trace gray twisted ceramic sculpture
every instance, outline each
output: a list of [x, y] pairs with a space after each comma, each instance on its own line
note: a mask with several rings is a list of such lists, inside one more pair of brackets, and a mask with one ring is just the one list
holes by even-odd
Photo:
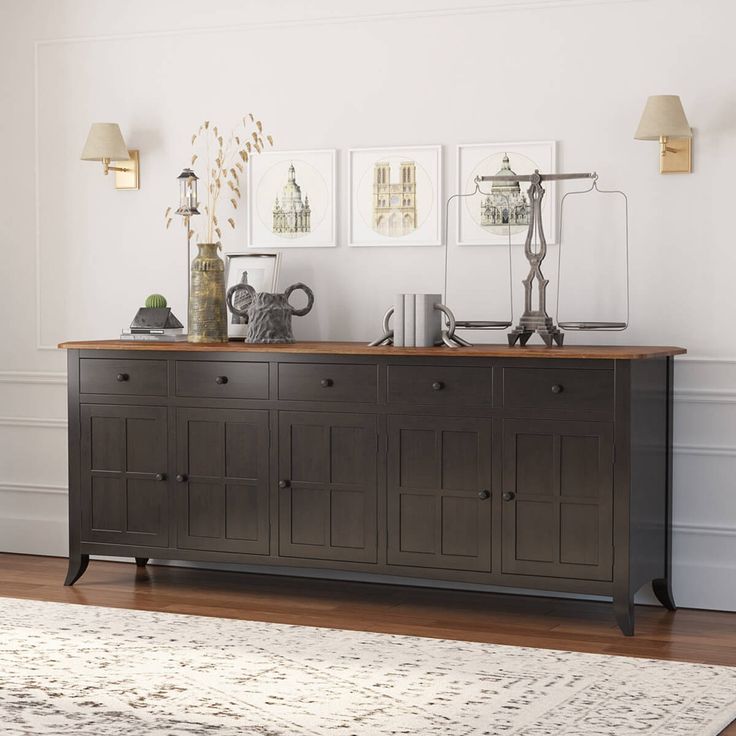
[[[232, 313], [247, 320], [248, 328], [245, 341], [249, 343], [293, 343], [295, 340], [292, 329], [292, 316], [304, 316], [313, 308], [314, 295], [311, 289], [303, 283], [297, 283], [290, 286], [282, 293], [256, 292], [254, 288], [247, 284], [239, 283], [231, 287], [227, 292], [227, 305]], [[288, 303], [288, 298], [295, 290], [302, 290], [307, 296], [307, 304], [299, 310]]]

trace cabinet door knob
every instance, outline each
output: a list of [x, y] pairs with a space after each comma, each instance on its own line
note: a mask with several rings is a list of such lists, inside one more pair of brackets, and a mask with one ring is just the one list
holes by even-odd
[[320, 381], [320, 384], [323, 388], [327, 388], [333, 386], [333, 380], [329, 378], [325, 378]]
[[226, 376], [217, 376], [215, 380], [216, 384], [221, 385], [227, 384], [228, 382], [228, 377]]
[[504, 492], [502, 496], [503, 500], [508, 502], [509, 501], [513, 500], [515, 497], [515, 493], [510, 491], [506, 491], [508, 492]]
[[481, 500], [485, 500], [489, 498], [491, 495], [490, 491], [485, 489], [478, 492], [478, 496]]
[[186, 482], [187, 478], [188, 477], [184, 474], [177, 474], [176, 477], [176, 481], [180, 483]]
[[290, 481], [288, 480], [280, 480], [278, 484], [279, 488], [288, 488], [290, 485]]
[[557, 394], [559, 394], [563, 392], [563, 386], [559, 384], [555, 384], [551, 387], [552, 393]]
[[432, 389], [436, 391], [442, 390], [444, 387], [444, 383], [440, 381], [436, 381], [432, 383]]
[[154, 475], [156, 481], [162, 481], [166, 480], [166, 474], [162, 473], [158, 473]]
[[124, 382], [128, 380], [130, 376], [126, 373], [118, 373], [116, 376], [116, 380], [119, 382]]

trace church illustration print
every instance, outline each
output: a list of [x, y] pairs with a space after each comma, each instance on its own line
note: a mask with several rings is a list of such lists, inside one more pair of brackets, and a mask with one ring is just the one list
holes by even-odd
[[277, 194], [272, 214], [272, 233], [284, 237], [297, 237], [310, 232], [311, 224], [311, 210], [306, 192], [302, 201], [302, 188], [296, 182], [295, 166], [291, 163], [288, 170], [288, 177], [283, 189], [280, 202]]
[[[521, 189], [519, 182], [493, 182], [490, 194], [482, 197], [480, 208], [480, 222], [482, 227], [490, 229], [506, 229], [509, 225], [526, 226], [529, 221], [529, 204], [526, 193]], [[509, 155], [504, 153], [501, 169], [495, 174], [499, 176], [512, 176], [516, 173], [511, 169]]]
[[399, 168], [399, 182], [391, 182], [391, 166], [389, 162], [381, 161], [374, 164], [372, 199], [372, 228], [379, 234], [390, 237], [399, 237], [409, 234], [417, 228], [416, 179], [416, 163], [412, 161], [401, 161]]

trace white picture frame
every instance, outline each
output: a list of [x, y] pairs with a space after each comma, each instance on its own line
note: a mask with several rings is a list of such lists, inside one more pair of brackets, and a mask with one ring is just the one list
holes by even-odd
[[[236, 284], [241, 282], [244, 271], [248, 273], [248, 282], [258, 292], [276, 292], [278, 285], [279, 272], [281, 260], [281, 252], [259, 253], [246, 250], [246, 252], [226, 253], [225, 257], [226, 271], [225, 275], [226, 285], [226, 291]], [[228, 338], [233, 339], [244, 339], [247, 332], [247, 325], [228, 309], [227, 313], [228, 323]]]
[[[461, 144], [457, 146], [456, 163], [456, 194], [467, 194], [474, 191], [476, 175], [495, 175], [505, 167], [504, 154], [509, 157], [508, 168], [515, 174], [531, 174], [536, 168], [542, 173], [556, 173], [556, 141], [513, 142]], [[454, 213], [456, 242], [458, 246], [473, 245], [507, 245], [509, 221], [503, 218], [496, 224], [491, 224], [498, 210], [493, 200], [487, 201], [493, 185], [489, 183], [481, 183], [480, 187], [486, 194], [478, 194], [473, 197], [460, 197]], [[546, 240], [549, 245], [557, 242], [557, 188], [554, 182], [545, 182], [545, 194], [542, 204], [542, 225]], [[518, 216], [520, 224], [512, 224], [511, 241], [513, 245], [524, 244], [527, 235], [528, 213], [526, 218]], [[521, 181], [519, 189], [520, 197], [516, 212], [523, 212], [522, 200], [526, 200], [528, 207], [527, 184]], [[515, 191], [510, 197], [516, 197]]]
[[[307, 248], [336, 246], [337, 211], [336, 194], [337, 177], [335, 149], [268, 151], [251, 157], [248, 168], [247, 248]], [[286, 192], [290, 174], [290, 167], [294, 167], [295, 187]], [[279, 218], [275, 207], [281, 207], [288, 197], [289, 204]], [[305, 205], [308, 200], [309, 215], [307, 219]], [[280, 223], [277, 230], [277, 216]]]
[[[443, 242], [442, 215], [442, 158], [443, 150], [441, 145], [421, 145], [416, 146], [357, 148], [348, 150], [348, 246], [357, 247], [441, 246]], [[380, 185], [385, 188], [385, 198], [374, 187], [379, 165], [383, 163]]]

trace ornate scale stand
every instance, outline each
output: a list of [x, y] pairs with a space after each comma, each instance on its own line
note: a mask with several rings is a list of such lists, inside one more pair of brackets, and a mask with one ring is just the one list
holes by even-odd
[[[477, 177], [475, 182], [530, 182], [528, 193], [530, 203], [529, 224], [524, 248], [525, 256], [530, 265], [529, 275], [522, 281], [525, 291], [525, 308], [516, 327], [508, 335], [508, 342], [512, 347], [518, 340], [523, 347], [534, 333], [538, 333], [546, 345], [551, 347], [554, 341], [561, 346], [565, 337], [546, 312], [546, 289], [548, 282], [540, 269], [547, 252], [547, 246], [541, 220], [541, 206], [545, 191], [541, 182], [592, 178], [596, 178], [596, 173], [552, 174], [540, 174], [537, 169], [532, 175], [488, 176]], [[538, 304], [536, 309], [533, 308], [533, 287], [536, 279], [538, 294]], [[535, 232], [538, 238], [538, 249], [533, 248]]]

